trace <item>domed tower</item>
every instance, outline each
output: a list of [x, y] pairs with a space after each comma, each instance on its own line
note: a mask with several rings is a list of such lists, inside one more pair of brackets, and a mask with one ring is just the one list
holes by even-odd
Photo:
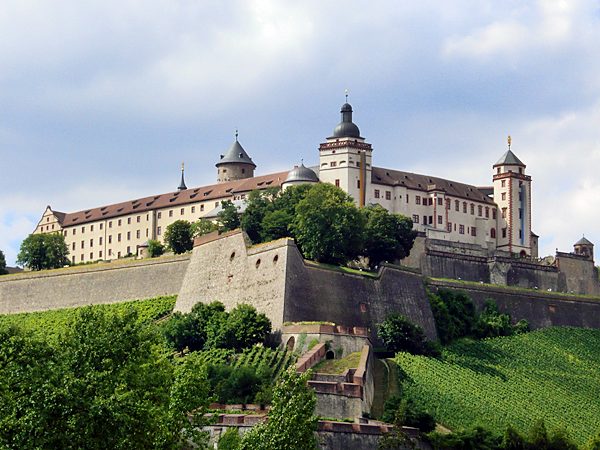
[[531, 177], [525, 174], [526, 165], [512, 152], [511, 147], [512, 139], [508, 136], [508, 151], [493, 165], [494, 171], [493, 179], [494, 193], [494, 200], [498, 207], [497, 222], [498, 220], [497, 248], [522, 256], [531, 256], [532, 252], [531, 211]]
[[574, 254], [581, 255], [593, 260], [594, 250], [594, 244], [584, 237], [583, 237], [574, 244]]
[[219, 183], [254, 177], [254, 170], [256, 167], [252, 160], [238, 141], [238, 134], [236, 130], [235, 141], [226, 153], [220, 156], [220, 160], [216, 165], [218, 173], [217, 174], [217, 182]]
[[296, 185], [311, 183], [318, 183], [319, 179], [315, 172], [309, 168], [305, 167], [303, 163], [299, 166], [295, 166], [288, 174], [285, 180], [282, 184], [282, 190], [284, 190], [288, 187]]
[[365, 142], [364, 138], [360, 136], [359, 128], [353, 121], [352, 117], [353, 111], [352, 107], [347, 101], [346, 94], [346, 103], [341, 106], [341, 122], [333, 129], [333, 135], [329, 137], [319, 147], [320, 160], [319, 173], [319, 178], [322, 182], [326, 182], [336, 185], [352, 196], [359, 206], [365, 206], [366, 193], [370, 187], [371, 177], [372, 145]]

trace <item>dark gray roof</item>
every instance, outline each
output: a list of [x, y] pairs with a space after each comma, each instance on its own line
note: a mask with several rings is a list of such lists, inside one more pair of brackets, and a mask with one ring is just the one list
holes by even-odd
[[498, 161], [494, 166], [494, 167], [500, 165], [517, 165], [525, 167], [525, 164], [510, 150], [508, 150]]
[[371, 181], [375, 184], [394, 186], [405, 186], [409, 188], [426, 192], [430, 189], [440, 190], [451, 196], [486, 203], [493, 205], [494, 201], [478, 188], [475, 186], [431, 176], [412, 173], [376, 167], [372, 167]]
[[588, 238], [583, 237], [573, 245], [595, 245], [587, 239]]
[[302, 164], [293, 168], [289, 173], [284, 183], [287, 182], [319, 182], [319, 179], [315, 172], [309, 168], [307, 168]]
[[240, 144], [237, 139], [235, 141], [226, 153], [224, 154], [216, 165], [217, 167], [223, 164], [232, 163], [241, 163], [251, 165], [256, 168], [256, 166], [253, 162], [249, 156]]
[[341, 121], [334, 129], [332, 138], [351, 137], [360, 138], [360, 132], [358, 126], [352, 122], [352, 113], [353, 111], [351, 106], [349, 103], [345, 103], [341, 109]]

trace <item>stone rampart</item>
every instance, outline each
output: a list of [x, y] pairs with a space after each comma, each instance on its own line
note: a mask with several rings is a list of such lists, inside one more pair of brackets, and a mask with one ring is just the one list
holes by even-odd
[[173, 257], [168, 257], [138, 261], [119, 262], [76, 267], [38, 272], [22, 272], [18, 274], [0, 277], [0, 314], [6, 314], [75, 307], [96, 304], [114, 303], [128, 300], [148, 298], [157, 296], [178, 294], [190, 258], [189, 254]]

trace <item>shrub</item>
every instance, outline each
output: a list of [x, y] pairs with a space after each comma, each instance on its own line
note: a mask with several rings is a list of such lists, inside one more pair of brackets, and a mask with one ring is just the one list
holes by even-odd
[[231, 427], [219, 438], [217, 449], [220, 450], [237, 450], [242, 442], [242, 439], [236, 427]]
[[433, 416], [423, 409], [418, 406], [412, 399], [404, 399], [399, 395], [395, 395], [386, 400], [384, 407], [384, 411], [381, 420], [388, 423], [392, 423], [399, 426], [403, 425], [417, 428], [423, 432], [427, 433], [433, 431], [436, 426], [436, 422]]
[[163, 244], [157, 240], [149, 240], [148, 243], [148, 253], [151, 258], [157, 257], [162, 255], [163, 254], [165, 249]]
[[428, 345], [425, 336], [421, 327], [410, 322], [405, 316], [398, 314], [391, 314], [382, 323], [378, 325], [378, 335], [381, 340], [389, 351], [395, 352], [404, 351], [413, 354], [420, 354], [429, 355], [433, 348]]

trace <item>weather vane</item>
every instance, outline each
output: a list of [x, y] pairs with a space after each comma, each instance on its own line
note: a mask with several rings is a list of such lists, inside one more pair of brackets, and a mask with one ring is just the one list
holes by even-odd
[[345, 94], [346, 104], [348, 101], [348, 89], [345, 89]]
[[510, 150], [511, 149], [512, 139], [510, 135], [508, 135], [507, 141], [508, 145], [508, 149]]
[[235, 139], [237, 142], [238, 138], [238, 130], [236, 127], [235, 132]]
[[183, 173], [184, 169], [184, 162], [182, 162], [181, 165], [181, 170]]

